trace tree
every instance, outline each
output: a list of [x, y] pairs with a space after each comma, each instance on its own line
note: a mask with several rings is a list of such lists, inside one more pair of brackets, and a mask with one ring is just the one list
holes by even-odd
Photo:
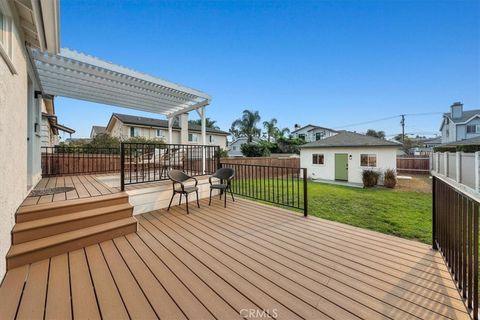
[[[218, 125], [216, 125], [216, 123], [217, 121], [210, 119], [212, 118], [206, 117], [206, 126], [207, 128], [219, 130], [220, 129]], [[201, 126], [201, 119], [196, 119], [198, 120], [189, 120], [189, 123]]]
[[269, 121], [264, 121], [263, 124], [265, 131], [266, 129], [267, 141], [269, 142], [271, 141], [271, 137], [275, 136], [278, 132], [278, 128], [276, 127], [277, 121], [277, 119], [273, 118]]
[[229, 128], [229, 133], [235, 138], [239, 138], [241, 136], [240, 132], [237, 128], [232, 125], [230, 129]]
[[411, 154], [411, 149], [417, 146], [417, 143], [412, 139], [407, 136], [408, 135], [403, 136], [402, 134], [398, 134], [398, 135], [394, 137], [395, 140], [402, 143], [402, 150], [407, 154]]
[[370, 136], [382, 139], [385, 139], [385, 132], [383, 131], [377, 131], [372, 129], [368, 129], [366, 133], [367, 136]]
[[290, 132], [289, 128], [284, 128], [282, 129], [277, 129], [276, 134], [275, 132], [275, 136], [276, 140], [277, 140], [281, 138], [285, 138], [285, 136], [290, 134]]
[[253, 137], [257, 137], [261, 134], [261, 130], [257, 126], [261, 119], [258, 111], [244, 110], [241, 118], [236, 120], [232, 123], [232, 127], [238, 130], [239, 134], [247, 137], [248, 144], [253, 141]]

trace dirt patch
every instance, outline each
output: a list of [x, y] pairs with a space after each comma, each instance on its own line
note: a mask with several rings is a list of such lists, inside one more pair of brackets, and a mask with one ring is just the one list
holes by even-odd
[[408, 180], [404, 179], [398, 179], [397, 184], [395, 190], [400, 191], [420, 192], [425, 193], [432, 193], [432, 181], [429, 175], [404, 175], [413, 178]]

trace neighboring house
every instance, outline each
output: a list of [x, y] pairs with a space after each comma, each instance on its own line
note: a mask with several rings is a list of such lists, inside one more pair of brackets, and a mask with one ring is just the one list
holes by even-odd
[[[29, 57], [27, 46], [31, 48], [38, 48], [49, 54], [55, 54], [59, 52], [59, 9], [58, 1], [14, 1], [0, 0], [0, 149], [0, 178], [2, 185], [0, 193], [0, 279], [6, 270], [6, 262], [5, 257], [11, 243], [11, 231], [15, 221], [15, 213], [33, 186], [37, 184], [41, 177], [41, 153], [40, 148], [43, 143], [50, 143], [50, 137], [42, 139], [42, 111], [48, 114], [46, 101], [51, 100], [50, 96], [42, 96], [35, 66]], [[44, 122], [45, 127], [51, 125]]]
[[54, 146], [58, 144], [60, 139], [59, 135], [59, 131], [65, 132], [71, 135], [71, 134], [75, 133], [75, 130], [67, 127], [58, 123], [57, 115], [56, 117], [55, 113], [54, 102], [54, 97], [49, 98], [45, 97], [43, 99], [42, 110], [40, 134], [41, 140], [41, 147], [50, 147]]
[[[241, 150], [241, 146], [244, 144], [248, 143], [248, 138], [246, 137], [239, 137], [234, 140], [229, 144], [228, 149], [228, 156], [231, 157], [243, 157], [242, 151]], [[257, 138], [253, 138], [252, 144], [256, 144], [261, 140]]]
[[460, 141], [458, 141], [446, 144], [443, 144], [442, 147], [448, 147], [467, 146], [480, 146], [480, 136], [472, 138], [471, 138]]
[[303, 127], [297, 129], [297, 128], [293, 131], [291, 133], [293, 137], [303, 140], [306, 142], [311, 142], [316, 141], [330, 137], [338, 133], [338, 131], [331, 129], [310, 124]]
[[433, 148], [437, 146], [441, 145], [441, 138], [439, 135], [438, 137], [423, 139], [418, 139], [417, 142], [417, 146], [412, 149], [414, 155], [417, 156], [428, 156], [433, 152]]
[[92, 126], [91, 132], [90, 134], [90, 138], [92, 139], [96, 137], [97, 135], [101, 134], [105, 134], [106, 132], [106, 127], [102, 126]]
[[480, 109], [472, 110], [463, 110], [463, 104], [459, 102], [455, 102], [451, 107], [451, 112], [443, 114], [443, 120], [440, 129], [442, 135], [441, 140], [442, 144], [468, 139], [480, 136]]
[[[122, 139], [126, 139], [132, 137], [144, 137], [150, 139], [159, 139], [167, 141], [168, 135], [168, 121], [159, 119], [113, 113], [106, 128], [106, 133], [112, 136]], [[229, 133], [221, 130], [206, 128], [207, 141], [207, 145], [217, 145], [224, 149], [227, 147], [227, 137]], [[188, 144], [201, 144], [201, 126], [188, 123]], [[181, 126], [177, 123], [173, 123], [172, 143], [177, 144], [181, 143]]]
[[308, 178], [317, 179], [347, 181], [353, 183], [362, 183], [362, 171], [365, 169], [371, 169], [382, 173], [387, 169], [392, 169], [396, 170], [396, 163], [397, 151], [400, 147], [399, 143], [347, 131], [342, 131], [331, 137], [302, 145], [300, 155], [301, 167], [307, 168]]

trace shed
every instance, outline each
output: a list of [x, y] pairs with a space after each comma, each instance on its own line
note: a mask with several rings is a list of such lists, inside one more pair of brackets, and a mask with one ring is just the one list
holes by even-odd
[[308, 178], [316, 179], [345, 181], [353, 183], [362, 183], [362, 174], [363, 170], [368, 169], [374, 170], [383, 174], [385, 170], [390, 169], [396, 170], [396, 157], [397, 151], [400, 147], [399, 143], [347, 131], [342, 131], [335, 135], [327, 138], [302, 145], [300, 157], [301, 161], [301, 167], [307, 168]]

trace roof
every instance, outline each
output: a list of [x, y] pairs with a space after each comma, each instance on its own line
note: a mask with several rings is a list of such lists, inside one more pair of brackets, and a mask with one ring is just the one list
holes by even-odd
[[57, 123], [58, 120], [56, 115], [53, 115], [42, 112], [42, 116], [48, 119], [50, 126], [52, 130], [55, 134], [58, 134], [58, 130], [71, 134], [75, 133], [75, 130], [73, 129]]
[[323, 129], [328, 130], [334, 132], [339, 132], [335, 130], [330, 128], [319, 126], [311, 124], [307, 124], [309, 125], [306, 125], [302, 127], [291, 132], [292, 134], [299, 131], [304, 129], [308, 127], [314, 127], [316, 129]]
[[400, 147], [399, 143], [360, 134], [348, 131], [340, 131], [339, 133], [333, 136], [320, 140], [319, 140], [300, 146], [300, 148], [318, 148], [341, 147]]
[[[143, 117], [123, 114], [113, 113], [111, 117], [115, 117], [125, 124], [151, 127], [164, 128], [168, 128], [168, 120], [164, 120], [160, 119]], [[206, 132], [210, 133], [214, 133], [224, 135], [229, 135], [230, 133], [220, 130], [206, 127]], [[201, 132], [201, 126], [195, 124], [189, 123], [187, 128], [191, 131], [196, 131]], [[179, 125], [174, 123], [173, 129], [179, 130], [181, 129]]]
[[470, 119], [476, 115], [480, 115], [480, 109], [475, 109], [477, 110], [467, 110], [462, 112], [462, 117], [453, 119], [450, 112], [448, 113], [444, 113], [444, 116], [449, 117], [450, 120], [455, 123], [460, 123], [468, 121]]
[[100, 134], [105, 133], [107, 128], [103, 126], [94, 126], [96, 125], [92, 126], [92, 128], [91, 132], [96, 134], [96, 135]]
[[480, 136], [478, 137], [476, 137], [462, 140], [446, 144], [442, 144], [441, 147], [448, 147], [452, 146], [452, 147], [456, 146], [465, 145], [480, 145]]
[[210, 103], [211, 97], [206, 93], [155, 77], [88, 55], [68, 49], [62, 48], [59, 54], [54, 54], [42, 51], [38, 49], [29, 48], [29, 54], [39, 79], [42, 92], [45, 95], [62, 96], [81, 100], [161, 114], [171, 117], [204, 107]]
[[424, 144], [441, 144], [441, 137], [439, 136], [437, 137], [430, 138], [424, 139], [423, 138], [420, 142]]

